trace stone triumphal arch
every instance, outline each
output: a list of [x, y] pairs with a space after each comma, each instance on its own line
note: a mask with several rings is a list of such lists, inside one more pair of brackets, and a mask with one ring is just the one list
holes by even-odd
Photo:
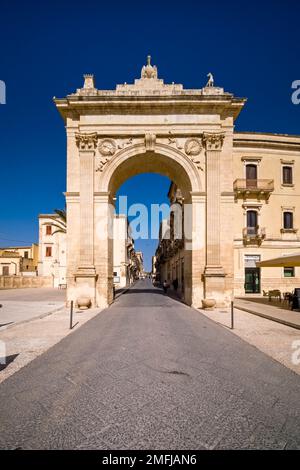
[[233, 231], [231, 222], [234, 199], [232, 184], [232, 154], [234, 122], [244, 104], [244, 99], [236, 98], [215, 85], [211, 79], [204, 88], [185, 90], [181, 84], [166, 84], [157, 77], [157, 70], [148, 57], [147, 64], [142, 68], [141, 77], [132, 84], [117, 85], [116, 90], [100, 90], [95, 87], [93, 75], [85, 75], [83, 87], [62, 99], [55, 99], [55, 103], [65, 122], [67, 135], [67, 190], [66, 194], [67, 216], [67, 299], [76, 301], [82, 295], [89, 297], [93, 306], [104, 307], [113, 301], [113, 243], [109, 233], [110, 213], [116, 191], [126, 179], [143, 172], [153, 172], [168, 176], [180, 189], [184, 199], [184, 205], [188, 204], [192, 231], [184, 252], [185, 262], [185, 302], [199, 307], [203, 298], [215, 298], [219, 304], [227, 302], [232, 295], [233, 281]]

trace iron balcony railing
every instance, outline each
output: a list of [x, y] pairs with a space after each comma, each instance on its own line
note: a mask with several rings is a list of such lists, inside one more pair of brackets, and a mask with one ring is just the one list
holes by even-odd
[[244, 243], [257, 243], [259, 244], [265, 239], [266, 235], [266, 231], [264, 227], [261, 227], [258, 226], [254, 227], [244, 227], [243, 230], [243, 237]]

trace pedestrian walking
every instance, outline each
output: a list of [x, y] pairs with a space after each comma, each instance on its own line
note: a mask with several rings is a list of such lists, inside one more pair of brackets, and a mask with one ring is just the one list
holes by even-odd
[[165, 295], [167, 293], [168, 285], [167, 281], [165, 280], [163, 283], [163, 288]]

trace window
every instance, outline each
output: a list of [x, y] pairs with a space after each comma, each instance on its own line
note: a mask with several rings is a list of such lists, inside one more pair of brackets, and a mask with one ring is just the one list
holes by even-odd
[[46, 225], [46, 235], [51, 235], [52, 233], [52, 226], [50, 225]]
[[46, 247], [46, 257], [51, 257], [52, 255], [52, 247]]
[[257, 165], [251, 164], [247, 164], [246, 167], [246, 183], [247, 187], [257, 187]]
[[9, 274], [9, 266], [3, 266], [2, 271], [2, 275], [4, 276], [8, 276]]
[[118, 273], [117, 272], [113, 272], [113, 276], [116, 276], [114, 277], [118, 276]]
[[292, 185], [293, 183], [293, 176], [292, 167], [290, 166], [283, 166], [282, 169], [282, 180], [284, 185]]
[[247, 164], [246, 167], [246, 179], [254, 180], [257, 179], [257, 165], [251, 164]]
[[293, 212], [284, 212], [283, 215], [283, 225], [284, 229], [293, 229]]
[[257, 231], [258, 220], [257, 211], [253, 210], [248, 210], [247, 213], [247, 234], [250, 235], [256, 235]]
[[295, 271], [294, 267], [286, 267], [282, 268], [284, 269], [284, 277], [295, 277]]
[[29, 255], [28, 251], [25, 251], [24, 254], [24, 258], [27, 259], [28, 259], [28, 253]]

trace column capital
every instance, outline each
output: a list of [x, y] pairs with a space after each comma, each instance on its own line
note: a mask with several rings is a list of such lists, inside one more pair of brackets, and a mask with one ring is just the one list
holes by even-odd
[[225, 135], [223, 132], [219, 133], [208, 132], [204, 132], [203, 135], [202, 139], [204, 147], [209, 151], [220, 151], [222, 148]]
[[92, 151], [96, 149], [98, 137], [97, 133], [75, 133], [75, 135], [76, 143], [80, 151]]

